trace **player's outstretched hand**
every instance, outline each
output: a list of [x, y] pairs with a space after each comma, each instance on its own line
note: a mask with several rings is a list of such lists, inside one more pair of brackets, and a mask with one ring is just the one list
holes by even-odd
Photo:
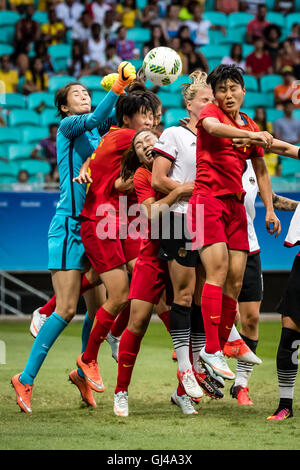
[[275, 238], [277, 238], [281, 232], [281, 225], [280, 221], [277, 217], [274, 212], [271, 212], [266, 214], [266, 218], [265, 219], [267, 231], [272, 235], [275, 233]]
[[136, 72], [135, 67], [129, 62], [124, 62], [126, 61], [122, 62], [121, 62], [118, 68], [118, 72], [119, 76], [117, 80], [115, 82], [112, 87], [112, 91], [117, 94], [122, 95], [120, 94], [124, 94], [125, 87], [129, 85], [132, 81], [136, 79]]
[[268, 151], [269, 151], [273, 143], [274, 138], [269, 132], [265, 131], [260, 131], [262, 132], [250, 132], [250, 137], [252, 141], [253, 139], [253, 143], [258, 143], [258, 145], [260, 145]]
[[89, 173], [87, 172], [80, 172], [80, 173], [77, 177], [73, 178], [73, 182], [76, 182], [80, 184], [89, 184], [93, 182], [93, 181]]
[[119, 77], [119, 74], [117, 73], [112, 73], [105, 76], [104, 76], [101, 82], [101, 86], [106, 92], [110, 91], [112, 87], [115, 82]]

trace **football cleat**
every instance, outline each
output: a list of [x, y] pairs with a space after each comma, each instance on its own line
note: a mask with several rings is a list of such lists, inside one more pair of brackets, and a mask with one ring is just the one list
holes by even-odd
[[177, 355], [176, 350], [173, 350], [172, 356], [172, 360], [175, 362], [177, 362]]
[[28, 413], [32, 413], [31, 404], [31, 397], [33, 386], [34, 385], [27, 385], [29, 384], [23, 385], [19, 380], [21, 373], [20, 373], [16, 375], [11, 379], [11, 383], [16, 393], [17, 403], [20, 408], [22, 412]]
[[30, 326], [30, 332], [33, 337], [36, 338], [40, 330], [46, 321], [48, 317], [44, 314], [40, 314], [40, 307], [33, 312], [31, 321]]
[[224, 355], [231, 358], [234, 358], [243, 362], [245, 362], [258, 365], [262, 363], [261, 359], [257, 357], [255, 353], [251, 350], [243, 340], [244, 339], [238, 339], [238, 340], [227, 342], [224, 347], [223, 350]]
[[224, 388], [225, 384], [225, 382], [223, 378], [215, 374], [212, 368], [207, 364], [203, 362], [201, 362], [202, 365], [206, 372], [209, 377], [210, 381], [214, 383], [218, 388]]
[[194, 414], [198, 414], [198, 413], [194, 408], [192, 404], [192, 399], [187, 395], [178, 396], [176, 391], [172, 394], [171, 398], [171, 402], [181, 408], [182, 412], [185, 414], [189, 415]]
[[189, 397], [196, 398], [201, 398], [203, 395], [202, 389], [200, 387], [196, 379], [194, 374], [191, 370], [187, 370], [181, 373], [178, 369], [177, 372], [177, 377], [179, 381], [182, 385], [186, 393]]
[[231, 371], [224, 356], [222, 351], [217, 351], [216, 353], [212, 354], [206, 353], [205, 348], [202, 348], [199, 354], [201, 359], [212, 368], [215, 374], [220, 376], [225, 379], [232, 380], [235, 378], [235, 374]]
[[121, 391], [116, 394], [114, 394], [114, 414], [117, 416], [123, 417], [127, 417], [129, 413], [128, 404], [128, 392], [123, 392]]
[[248, 394], [249, 393], [249, 389], [248, 387], [236, 386], [233, 385], [230, 389], [230, 393], [232, 397], [232, 398], [236, 398], [238, 402], [238, 404], [243, 405], [254, 405], [254, 404], [251, 400]]
[[83, 401], [89, 406], [94, 407], [92, 408], [97, 408], [97, 405], [94, 399], [92, 392], [92, 390], [87, 381], [85, 378], [80, 377], [77, 370], [76, 369], [72, 371], [71, 371], [69, 375], [69, 380], [72, 384], [76, 385], [80, 392]]
[[118, 364], [118, 355], [120, 339], [114, 336], [109, 332], [106, 338], [106, 340], [109, 344], [111, 348], [112, 352], [112, 356]]
[[209, 396], [210, 398], [219, 399], [224, 397], [223, 393], [221, 392], [212, 380], [211, 381], [208, 375], [205, 371], [200, 373], [193, 370], [196, 379], [198, 383], [203, 390], [205, 394]]
[[282, 421], [288, 418], [289, 418], [293, 417], [293, 413], [291, 409], [287, 408], [283, 408], [285, 409], [277, 410], [272, 415], [267, 418], [268, 421]]
[[94, 360], [89, 363], [85, 363], [82, 359], [83, 353], [78, 356], [77, 361], [77, 365], [82, 371], [85, 376], [85, 378], [88, 382], [90, 386], [94, 391], [99, 392], [104, 392], [105, 388], [101, 377], [97, 362]]

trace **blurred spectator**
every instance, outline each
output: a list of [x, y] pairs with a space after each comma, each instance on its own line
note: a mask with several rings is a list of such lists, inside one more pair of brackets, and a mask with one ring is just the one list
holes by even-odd
[[191, 34], [191, 38], [196, 45], [196, 46], [209, 44], [209, 30], [212, 29], [217, 30], [221, 30], [226, 35], [226, 29], [221, 26], [214, 26], [209, 20], [205, 20], [202, 18], [203, 10], [201, 6], [197, 4], [194, 8], [193, 20], [189, 21], [186, 21], [186, 25], [189, 27]]
[[194, 70], [199, 69], [207, 73], [209, 72], [209, 68], [208, 63], [204, 55], [200, 52], [195, 52], [195, 46], [192, 40], [190, 39], [186, 39], [181, 41], [181, 50], [183, 54], [187, 57], [187, 72], [185, 73], [189, 74], [193, 72]]
[[16, 10], [22, 15], [24, 14], [26, 6], [29, 4], [34, 5], [34, 0], [10, 0], [9, 2], [5, 2], [5, 3], [9, 3], [9, 6], [11, 10], [16, 11]]
[[118, 18], [121, 23], [121, 25], [128, 29], [133, 28], [135, 27], [136, 21], [141, 19], [141, 14], [136, 5], [136, 0], [121, 0], [120, 4], [118, 1], [116, 8], [116, 11], [119, 16]]
[[87, 10], [84, 10], [81, 15], [81, 16], [74, 26], [73, 26], [71, 35], [72, 39], [73, 40], [84, 41], [88, 40], [91, 36], [91, 32], [90, 28], [92, 23], [92, 20]]
[[191, 20], [193, 19], [193, 14], [191, 10], [191, 1], [189, 0], [182, 0], [180, 6], [179, 14], [178, 18], [182, 21]]
[[244, 73], [246, 70], [246, 64], [244, 60], [242, 58], [242, 45], [238, 43], [234, 43], [231, 47], [230, 56], [224, 57], [222, 61], [222, 64], [228, 65], [232, 65], [233, 64], [243, 69]]
[[255, 48], [253, 52], [246, 57], [246, 69], [248, 74], [257, 77], [255, 78], [260, 78], [265, 75], [273, 73], [273, 67], [271, 58], [269, 52], [264, 50], [264, 41], [259, 37], [254, 38], [254, 46]]
[[263, 33], [265, 28], [269, 25], [270, 25], [270, 22], [266, 20], [267, 9], [265, 5], [259, 5], [256, 17], [248, 23], [246, 34], [246, 39], [249, 44], [253, 44], [253, 38], [255, 37], [259, 37], [263, 39], [264, 41], [264, 35]]
[[169, 4], [167, 7], [166, 11], [166, 15], [164, 19], [162, 20], [161, 25], [162, 29], [165, 39], [167, 42], [172, 38], [177, 36], [181, 25], [181, 22], [178, 17], [179, 13], [179, 6], [174, 4]]
[[120, 22], [116, 20], [117, 16], [115, 10], [107, 10], [105, 14], [103, 26], [102, 24], [102, 35], [105, 39], [106, 41], [116, 39], [117, 35], [117, 32], [120, 26]]
[[26, 72], [25, 77], [25, 83], [23, 87], [23, 91], [25, 94], [29, 94], [33, 92], [48, 91], [48, 75], [44, 72], [43, 68], [43, 64], [40, 58], [35, 57], [31, 60], [30, 69]]
[[25, 76], [27, 71], [29, 70], [30, 64], [28, 55], [24, 53], [22, 53], [17, 56], [16, 61], [16, 65], [18, 73], [18, 83], [17, 92], [19, 93], [23, 93], [23, 87], [25, 83]]
[[5, 54], [0, 57], [0, 81], [4, 83], [5, 88], [3, 91], [2, 86], [3, 86], [1, 83], [1, 92], [4, 93], [10, 93], [17, 92], [18, 80], [18, 73], [17, 71], [12, 69], [12, 66], [10, 60], [9, 55]]
[[85, 52], [88, 57], [88, 61], [93, 63], [89, 66], [93, 68], [92, 74], [97, 73], [96, 68], [102, 66], [105, 62], [105, 57], [106, 41], [102, 38], [101, 33], [101, 26], [97, 23], [93, 23], [91, 27], [91, 38], [87, 41], [84, 42]]
[[127, 31], [125, 27], [122, 26], [121, 25], [117, 31], [117, 39], [112, 41], [112, 43], [116, 45], [117, 53], [117, 55], [123, 60], [139, 59], [139, 50], [136, 46], [135, 42], [132, 40], [128, 40], [126, 36], [127, 35]]
[[88, 65], [88, 57], [84, 53], [84, 48], [83, 43], [78, 41], [74, 41], [72, 47], [72, 57], [68, 59], [68, 71], [69, 75], [74, 76], [77, 80], [82, 76], [88, 75], [91, 73], [90, 69]]
[[145, 55], [152, 49], [156, 47], [165, 46], [167, 45], [162, 29], [160, 25], [153, 25], [151, 28], [151, 37], [149, 42], [145, 43], [144, 48], [144, 55]]
[[62, 43], [65, 35], [65, 27], [62, 21], [57, 18], [55, 9], [51, 7], [48, 11], [48, 23], [43, 24], [41, 28], [43, 42], [44, 40], [47, 46]]
[[181, 46], [181, 42], [179, 38], [177, 37], [173, 37], [175, 38], [170, 39], [169, 43], [169, 47], [176, 51], [180, 57], [182, 62], [182, 74], [187, 74], [188, 72], [188, 59], [186, 55], [184, 53]]
[[286, 101], [283, 106], [284, 117], [279, 119], [274, 122], [274, 133], [276, 138], [295, 145], [300, 142], [300, 120], [293, 117], [294, 106], [292, 101]]
[[185, 24], [181, 26], [178, 33], [178, 37], [182, 40], [189, 39], [191, 39], [191, 33], [189, 27]]
[[15, 52], [15, 56], [22, 52], [29, 52], [30, 48], [30, 44], [38, 40], [40, 36], [40, 24], [36, 21], [32, 19], [32, 17], [35, 11], [34, 6], [31, 4], [26, 5], [25, 12], [25, 17], [20, 19], [15, 26], [14, 44]]
[[280, 73], [283, 68], [287, 66], [293, 67], [298, 64], [299, 64], [300, 60], [299, 56], [299, 52], [296, 50], [294, 41], [291, 39], [286, 39], [281, 45], [278, 55], [276, 59], [275, 69], [276, 73]]
[[281, 36], [281, 30], [279, 26], [274, 24], [271, 24], [264, 29], [265, 44], [265, 48], [269, 53], [272, 60], [273, 66], [274, 71], [275, 69], [275, 62], [280, 48], [280, 44], [279, 40]]
[[239, 0], [214, 0], [215, 10], [223, 13], [227, 15], [239, 11]]
[[142, 13], [141, 21], [143, 26], [148, 27], [153, 25], [160, 24], [161, 20], [165, 15], [165, 7], [163, 3], [158, 0], [149, 0], [147, 4], [143, 10]]
[[118, 68], [118, 66], [121, 62], [122, 60], [117, 54], [116, 44], [108, 44], [106, 48], [105, 55], [106, 55], [105, 59], [106, 67], [105, 65], [106, 70], [107, 70], [105, 74], [107, 74], [113, 72], [117, 72]]
[[36, 57], [41, 59], [41, 60], [43, 64], [43, 68], [44, 72], [50, 75], [54, 72], [54, 68], [52, 63], [50, 54], [48, 54], [48, 52], [46, 44], [42, 41], [37, 41], [34, 46], [35, 54]]
[[[273, 128], [272, 123], [267, 121], [266, 116], [266, 111], [264, 107], [257, 107], [256, 110], [254, 120], [258, 126], [260, 131], [266, 131], [273, 135]], [[279, 162], [278, 155], [271, 153], [266, 153], [265, 151], [264, 156], [269, 173], [272, 176], [279, 176]]]
[[111, 7], [106, 1], [102, 0], [94, 0], [90, 5], [91, 12], [93, 21], [94, 23], [103, 24], [105, 15], [107, 11], [111, 9]]
[[76, 26], [82, 14], [84, 7], [79, 1], [71, 0], [66, 0], [60, 3], [56, 7], [56, 12], [57, 18], [63, 22], [67, 29], [71, 29]]
[[253, 15], [256, 15], [258, 10], [259, 5], [265, 4], [266, 3], [265, 0], [241, 0], [240, 5], [240, 11], [248, 12], [249, 13]]
[[283, 109], [283, 104], [288, 100], [292, 100], [296, 108], [300, 108], [300, 102], [299, 98], [300, 98], [299, 94], [300, 86], [295, 82], [295, 78], [292, 67], [288, 66], [283, 68], [281, 72], [283, 83], [279, 85], [274, 88], [274, 95], [276, 107], [279, 109]]
[[12, 183], [12, 190], [15, 191], [32, 191], [33, 189], [32, 185], [30, 184], [29, 183], [29, 173], [26, 171], [28, 170], [21, 169], [18, 173], [18, 182], [16, 183]]
[[292, 27], [291, 33], [288, 37], [288, 38], [293, 40], [297, 51], [300, 51], [300, 24], [296, 23], [294, 23]]
[[275, 11], [283, 14], [286, 15], [290, 13], [294, 12], [295, 8], [295, 1], [293, 0], [276, 0], [275, 2], [274, 9]]
[[58, 128], [58, 124], [50, 124], [49, 129], [49, 137], [42, 139], [39, 143], [31, 153], [31, 158], [42, 160], [46, 160], [50, 163], [51, 167], [51, 176], [55, 170], [57, 165], [56, 142]]

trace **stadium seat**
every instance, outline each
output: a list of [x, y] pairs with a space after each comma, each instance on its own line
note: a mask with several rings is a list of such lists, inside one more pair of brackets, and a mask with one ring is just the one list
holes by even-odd
[[3, 10], [1, 11], [0, 12], [0, 27], [5, 26], [10, 26], [10, 25], [14, 26], [16, 23], [21, 17], [19, 13], [13, 11]]
[[96, 75], [89, 75], [91, 76], [86, 76], [82, 77], [79, 79], [80, 83], [86, 87], [91, 91], [104, 91], [100, 84], [103, 77]]
[[248, 91], [250, 92], [246, 92], [244, 103], [244, 107], [247, 108], [256, 108], [257, 106], [272, 107], [274, 106], [274, 98], [273, 94], [265, 93], [254, 92]]
[[[228, 27], [226, 36], [225, 36], [221, 33], [218, 43], [219, 44], [221, 45], [226, 44], [233, 45], [231, 44], [238, 43], [243, 44], [245, 41], [246, 31], [245, 27], [238, 27], [236, 28], [229, 28]], [[215, 31], [219, 33], [221, 32], [219, 31]]]
[[282, 83], [282, 79], [281, 75], [273, 74], [269, 75], [267, 75], [261, 78], [260, 87], [261, 87], [261, 91], [264, 93], [268, 92], [273, 91], [276, 86]]
[[243, 77], [245, 85], [246, 90], [249, 91], [258, 91], [258, 83], [257, 79], [253, 76], [249, 75], [244, 75]]
[[17, 165], [13, 162], [5, 162], [0, 160], [0, 183], [6, 183], [15, 182], [17, 179], [18, 172], [19, 170]]
[[27, 98], [27, 105], [28, 109], [34, 109], [40, 105], [42, 103], [46, 104], [46, 108], [53, 108], [55, 107], [54, 100], [55, 95], [54, 93], [44, 92], [38, 92], [34, 93], [31, 93]]
[[183, 74], [179, 76], [176, 81], [164, 87], [161, 87], [161, 91], [173, 93], [180, 92], [181, 94], [181, 85], [185, 83], [190, 83], [191, 81], [188, 74]]
[[163, 120], [166, 128], [172, 126], [177, 126], [180, 124], [179, 120], [189, 116], [187, 111], [183, 108], [169, 108], [164, 114]]
[[293, 113], [293, 117], [296, 119], [299, 119], [300, 121], [300, 109], [294, 109]]
[[8, 132], [8, 129], [5, 127], [0, 127], [0, 144], [19, 143], [21, 142], [21, 133], [19, 129], [14, 129], [10, 128]]
[[143, 65], [143, 59], [133, 59], [129, 61], [132, 63], [130, 64], [134, 65], [134, 66], [136, 70], [136, 73]]
[[26, 159], [22, 160], [19, 160], [17, 164], [20, 172], [20, 170], [26, 170], [29, 174], [31, 176], [38, 174], [42, 174], [44, 175], [48, 174], [51, 170], [51, 165], [46, 161], [37, 160], [33, 159]]
[[165, 108], [169, 108], [171, 103], [173, 108], [181, 108], [183, 104], [183, 98], [181, 93], [175, 93], [171, 95], [170, 94], [169, 92], [164, 91], [160, 91], [156, 94], [160, 99], [162, 103], [162, 107]]
[[266, 20], [273, 24], [275, 24], [282, 28], [286, 27], [285, 26], [285, 18], [283, 14], [282, 13], [274, 12], [269, 12], [268, 14], [267, 12]]
[[3, 104], [3, 108], [11, 110], [16, 109], [24, 109], [26, 106], [26, 100], [25, 96], [19, 93], [7, 93], [5, 96], [5, 102], [1, 103]]
[[39, 124], [39, 115], [35, 112], [31, 110], [14, 110], [10, 112], [8, 119], [9, 126], [12, 127], [24, 125], [29, 125], [38, 126]]
[[228, 17], [228, 28], [234, 28], [242, 26], [244, 26], [246, 30], [246, 28], [249, 22], [254, 19], [253, 15], [243, 12], [238, 12], [234, 13], [231, 13]]
[[59, 124], [61, 119], [61, 117], [57, 115], [57, 113], [56, 109], [47, 109], [41, 113], [39, 117], [39, 124], [44, 127], [46, 127], [53, 123], [55, 123]]
[[281, 173], [282, 177], [291, 176], [300, 176], [300, 164], [298, 160], [293, 159], [285, 157], [281, 157]]
[[275, 108], [267, 108], [266, 111], [266, 118], [268, 122], [274, 122], [278, 119], [282, 118], [284, 116], [284, 112]]
[[8, 158], [11, 162], [13, 160], [24, 159], [29, 159], [31, 153], [35, 146], [35, 145], [31, 144], [27, 144], [21, 143], [23, 144], [13, 144], [8, 146], [7, 151]]
[[64, 72], [67, 68], [68, 58], [71, 57], [71, 45], [69, 44], [56, 44], [58, 45], [53, 45], [48, 48], [48, 53], [50, 54], [52, 61], [54, 69], [57, 72], [64, 70]]
[[218, 59], [222, 60], [223, 58], [224, 57], [229, 55], [230, 51], [230, 47], [227, 45], [205, 45], [198, 49], [199, 51], [203, 53], [207, 60], [208, 59]]
[[11, 44], [13, 39], [13, 38], [9, 30], [5, 28], [1, 29], [0, 30], [0, 43], [3, 44]]
[[250, 44], [243, 44], [242, 47], [242, 53], [243, 59], [246, 59], [247, 56], [253, 52], [254, 48], [254, 46]]
[[48, 15], [46, 11], [35, 11], [34, 16], [33, 14], [33, 19], [41, 24], [49, 23], [48, 22]]
[[205, 10], [205, 12], [210, 12], [214, 11], [214, 0], [205, 0], [205, 6], [204, 4]]
[[[222, 32], [222, 31], [210, 29], [208, 33], [209, 35], [209, 42], [211, 45], [214, 44], [222, 44], [226, 42], [223, 42], [223, 38], [226, 38]], [[226, 43], [231, 42], [233, 41], [229, 41]]]
[[255, 113], [255, 109], [247, 108], [242, 108], [240, 111], [246, 114], [252, 119], [254, 119]]
[[300, 23], [300, 12], [296, 13], [292, 13], [286, 16], [286, 25], [287, 33], [289, 34], [294, 23]]
[[0, 44], [0, 56], [5, 55], [3, 54], [11, 55], [14, 51], [14, 49], [12, 45], [6, 44]]
[[203, 19], [208, 20], [212, 23], [212, 25], [218, 26], [222, 26], [227, 27], [228, 25], [228, 21], [227, 17], [224, 13], [212, 11], [208, 12], [205, 12], [203, 15]]
[[50, 77], [49, 82], [49, 89], [48, 87], [49, 92], [54, 92], [54, 93], [60, 88], [66, 85], [67, 83], [72, 82], [77, 82], [77, 80], [75, 77], [67, 75], [57, 75], [59, 76], [54, 76]]
[[20, 129], [22, 138], [24, 143], [26, 144], [33, 143], [37, 143], [41, 140], [48, 137], [49, 135], [49, 131], [48, 127], [38, 127], [38, 128], [30, 126], [25, 126], [21, 128]]
[[127, 31], [127, 39], [135, 41], [137, 43], [144, 43], [150, 41], [151, 37], [151, 33], [149, 28], [132, 28]]
[[92, 107], [96, 107], [105, 97], [107, 93], [103, 90], [104, 91], [94, 91], [92, 94], [92, 99], [91, 101]]

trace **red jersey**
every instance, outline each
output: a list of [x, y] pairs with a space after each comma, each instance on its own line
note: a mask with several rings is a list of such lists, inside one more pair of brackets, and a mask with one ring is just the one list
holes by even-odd
[[197, 167], [194, 194], [198, 194], [203, 196], [208, 195], [215, 197], [230, 194], [234, 194], [245, 195], [242, 183], [242, 177], [245, 164], [245, 160], [254, 157], [263, 157], [264, 153], [262, 148], [256, 145], [253, 145], [242, 148], [235, 148], [232, 143], [232, 139], [228, 138], [220, 138], [212, 136], [203, 128], [202, 123], [203, 119], [210, 117], [217, 118], [220, 122], [240, 129], [252, 131], [260, 131], [255, 122], [245, 114], [241, 112], [241, 117], [245, 121], [245, 125], [241, 126], [226, 113], [215, 104], [208, 104], [202, 111], [197, 126], [198, 130], [197, 139], [197, 149], [196, 153]]
[[123, 194], [116, 190], [114, 186], [115, 181], [120, 175], [121, 160], [124, 152], [129, 146], [136, 131], [131, 129], [112, 126], [107, 134], [101, 140], [97, 148], [91, 158], [89, 169], [93, 182], [88, 187], [85, 203], [82, 211], [80, 215], [92, 220], [97, 220], [103, 216], [103, 210], [97, 213], [97, 209], [104, 204], [111, 204], [115, 209], [117, 216], [119, 213], [119, 196]]
[[[134, 178], [134, 186], [138, 201], [139, 204], [142, 204], [145, 200], [149, 198], [153, 198], [158, 199], [157, 194], [151, 185], [152, 172], [144, 167], [140, 167], [135, 173]], [[160, 247], [160, 239], [150, 240], [150, 231], [148, 231], [148, 238], [142, 240], [140, 251], [139, 258], [144, 256], [151, 257], [157, 257]]]

